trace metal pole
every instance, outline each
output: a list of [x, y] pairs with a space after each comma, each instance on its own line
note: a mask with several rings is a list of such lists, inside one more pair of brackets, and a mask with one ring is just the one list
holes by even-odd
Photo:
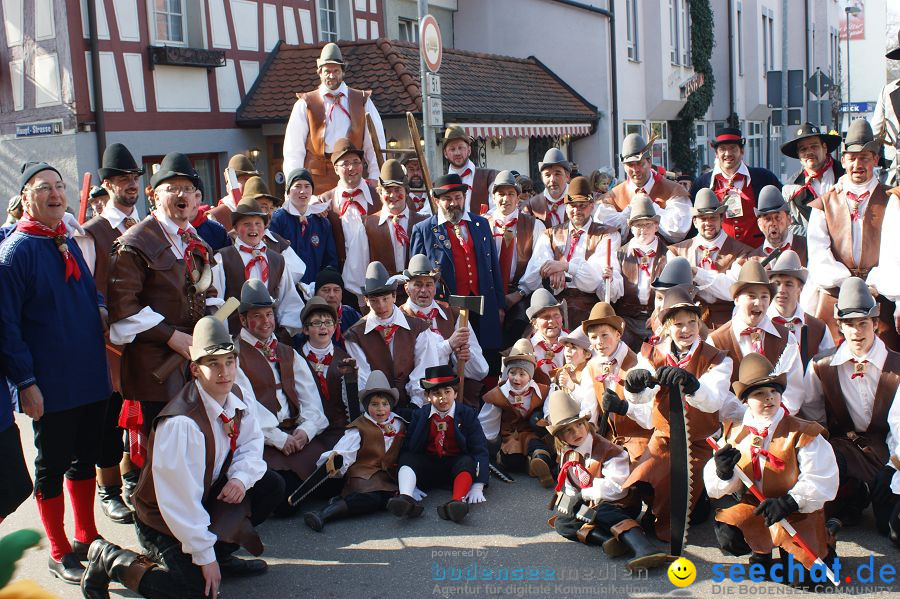
[[[427, 70], [424, 59], [420, 54], [420, 87], [422, 95], [422, 116], [424, 147], [424, 154], [432, 179], [443, 174], [443, 166], [437, 153], [436, 136], [436, 127], [429, 126], [429, 117], [431, 110], [431, 99], [426, 86], [426, 74]], [[420, 25], [428, 13], [428, 0], [418, 0], [417, 4], [418, 10], [418, 21]], [[420, 35], [419, 43], [421, 47], [422, 41]]]
[[850, 31], [849, 22], [850, 12], [845, 10], [846, 18], [846, 36], [847, 58], [847, 102], [848, 108], [847, 117], [848, 127], [852, 116], [850, 112], [851, 93], [850, 76]]
[[817, 81], [816, 85], [817, 116], [817, 124], [820, 128], [823, 125], [822, 120], [822, 76], [819, 68], [817, 66], [816, 73]]
[[[782, 70], [782, 126], [780, 132], [780, 145], [786, 144], [789, 119], [788, 82], [789, 75], [788, 58], [788, 0], [782, 0]], [[783, 153], [777, 152], [779, 159], [780, 174], [783, 180], [786, 176], [786, 158]], [[769, 150], [773, 149], [770, 145]]]

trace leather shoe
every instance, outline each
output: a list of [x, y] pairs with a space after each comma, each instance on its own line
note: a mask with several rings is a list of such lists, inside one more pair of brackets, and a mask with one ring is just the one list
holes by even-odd
[[440, 518], [446, 520], [450, 520], [457, 523], [461, 522], [465, 517], [469, 511], [468, 504], [459, 500], [452, 500], [444, 504], [437, 506], [437, 511]]
[[103, 512], [110, 520], [116, 523], [129, 524], [133, 523], [133, 513], [124, 502], [122, 495], [122, 486], [98, 486], [98, 496], [100, 500], [100, 505]]
[[69, 584], [76, 585], [80, 584], [81, 578], [84, 572], [84, 568], [74, 553], [70, 553], [63, 556], [60, 562], [55, 561], [51, 556], [48, 560], [48, 570], [56, 577]]
[[266, 572], [268, 568], [267, 563], [261, 559], [244, 559], [229, 555], [229, 556], [218, 559], [219, 568], [223, 577], [229, 577], [233, 578], [240, 577], [247, 577], [260, 575]]
[[[83, 542], [73, 539], [71, 543], [72, 552], [80, 562], [84, 562], [89, 561], [89, 549], [93, 542]], [[103, 540], [103, 536], [98, 536], [95, 540], [99, 539]]]

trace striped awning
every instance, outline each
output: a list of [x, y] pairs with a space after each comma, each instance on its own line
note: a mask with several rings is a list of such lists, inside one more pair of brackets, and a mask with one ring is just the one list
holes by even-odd
[[461, 126], [469, 136], [476, 138], [517, 137], [535, 137], [569, 135], [575, 137], [586, 136], [590, 134], [591, 125], [587, 123], [581, 124], [526, 124], [504, 123], [493, 124], [487, 123], [462, 123]]

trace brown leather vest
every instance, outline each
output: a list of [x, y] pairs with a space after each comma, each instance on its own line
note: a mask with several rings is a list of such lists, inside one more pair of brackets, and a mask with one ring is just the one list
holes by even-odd
[[409, 402], [406, 386], [415, 363], [415, 343], [418, 336], [429, 329], [426, 322], [418, 318], [406, 316], [410, 329], [398, 327], [393, 338], [393, 356], [380, 333], [374, 329], [367, 334], [364, 332], [367, 319], [363, 318], [346, 331], [345, 340], [360, 345], [372, 370], [380, 370], [385, 373], [392, 387], [399, 391], [398, 407], [405, 407]]
[[[613, 227], [607, 227], [595, 222], [591, 222], [586, 232], [585, 260], [589, 259], [605, 239], [613, 237], [613, 234], [618, 234], [618, 230]], [[568, 223], [564, 225], [546, 229], [544, 233], [549, 237], [555, 260], [560, 260], [564, 258], [568, 250], [569, 234], [569, 226]]]
[[[593, 477], [603, 477], [602, 465], [608, 460], [619, 456], [626, 450], [593, 432], [592, 433], [592, 446], [590, 458], [594, 461], [587, 469]], [[563, 458], [564, 452], [557, 452], [559, 460]]]
[[[653, 289], [649, 289], [648, 300], [645, 305], [640, 302], [637, 283], [639, 278], [640, 268], [640, 259], [636, 257], [633, 251], [627, 245], [617, 252], [617, 259], [620, 263], [624, 286], [624, 295], [613, 304], [616, 314], [621, 316], [638, 317], [642, 316], [647, 317], [653, 312], [655, 305], [655, 293]], [[668, 247], [664, 241], [658, 237], [656, 254], [650, 261], [650, 281], [654, 280], [659, 276], [667, 261], [666, 257]]]
[[483, 397], [484, 402], [495, 406], [501, 409], [500, 434], [501, 438], [514, 432], [532, 432], [529, 420], [531, 414], [542, 407], [549, 392], [549, 386], [538, 384], [540, 392], [536, 392], [532, 389], [530, 401], [530, 406], [526, 415], [521, 415], [510, 403], [499, 387], [494, 388], [487, 392]]
[[[211, 523], [209, 529], [220, 541], [240, 544], [256, 556], [261, 553], [262, 545], [249, 520], [250, 511], [249, 496], [241, 504], [230, 504], [216, 499], [213, 495], [227, 479], [227, 472], [233, 457], [233, 452], [229, 452], [223, 462], [218, 479], [213, 481], [215, 465], [215, 443], [212, 426], [195, 384], [191, 381], [173, 398], [154, 421], [149, 441], [146, 461], [133, 497], [136, 515], [141, 522], [162, 533], [174, 537], [159, 509], [152, 472], [153, 450], [156, 430], [161, 420], [175, 416], [186, 416], [195, 422], [204, 436], [205, 444], [205, 462], [202, 503], [210, 515]], [[239, 431], [243, 412], [237, 409], [234, 419]]]
[[[644, 428], [626, 415], [610, 414], [609, 419], [611, 425], [609, 434], [611, 439], [620, 438], [649, 438], [652, 431]], [[598, 404], [602, 403], [602, 398], [606, 388], [603, 381], [597, 379], [604, 374], [596, 361], [590, 359], [582, 376], [588, 376], [593, 386]], [[616, 392], [620, 399], [624, 399], [624, 375], [637, 364], [636, 354], [629, 348], [617, 374], [623, 380], [614, 383], [610, 388]], [[602, 408], [598, 408], [600, 422], [605, 417]]]
[[[344, 350], [336, 345], [332, 345], [332, 360], [325, 375], [325, 381], [328, 392], [327, 402], [321, 390], [321, 382], [318, 377], [314, 375], [317, 386], [320, 390], [320, 397], [324, 413], [329, 422], [328, 431], [344, 430], [348, 425], [349, 421], [347, 408], [343, 399], [343, 379], [338, 369], [338, 365], [350, 356]], [[312, 369], [313, 364], [309, 362], [308, 356], [304, 355], [303, 357]]]
[[223, 226], [227, 232], [232, 231], [233, 229], [233, 224], [231, 218], [232, 210], [227, 204], [220, 204], [210, 209], [207, 215]]
[[[525, 213], [520, 210], [515, 227], [516, 259], [516, 269], [511, 282], [509, 284], [510, 289], [515, 289], [520, 279], [524, 274], [532, 254], [533, 244], [534, 227], [536, 220], [533, 216]], [[493, 230], [495, 219], [493, 215], [487, 216]]]
[[[732, 359], [733, 363], [731, 382], [738, 380], [739, 366], [743, 355], [738, 342], [732, 331], [732, 321], [729, 321], [710, 334], [709, 339], [714, 343], [715, 347], [723, 351]], [[780, 338], [763, 331], [763, 349], [766, 358], [773, 364], [777, 362], [787, 345], [789, 332], [782, 326], [773, 322], [772, 324], [779, 334]]]
[[[439, 313], [436, 317], [434, 325], [444, 340], [448, 339], [456, 329], [456, 324], [459, 317], [459, 310], [450, 306], [446, 302], [436, 301], [436, 302], [448, 317], [443, 319]], [[408, 317], [420, 318], [404, 304], [400, 309]], [[428, 324], [427, 319], [423, 319]]]
[[[672, 197], [687, 197], [687, 193], [678, 183], [670, 181], [664, 178], [657, 178], [652, 187], [649, 194], [650, 198], [660, 207], [665, 208], [667, 200]], [[628, 207], [633, 196], [627, 186], [627, 181], [623, 181], [617, 185], [610, 191], [612, 200], [619, 212], [621, 212]]]
[[[325, 102], [317, 89], [298, 96], [305, 101], [307, 108], [307, 120], [309, 131], [306, 141], [306, 157], [304, 165], [315, 177], [334, 174], [334, 169], [325, 151], [325, 130], [327, 126], [326, 117]], [[365, 106], [371, 92], [347, 87], [347, 103], [349, 107], [350, 119], [350, 126], [345, 136], [351, 141], [356, 148], [363, 148], [366, 123], [365, 114]]]
[[113, 228], [108, 220], [100, 215], [96, 215], [83, 225], [83, 229], [94, 239], [95, 251], [94, 279], [98, 291], [107, 299], [110, 257], [112, 253], [114, 243], [121, 235], [119, 230]]
[[[221, 263], [224, 271], [225, 287], [222, 297], [227, 298], [231, 297], [240, 298], [243, 285], [246, 281], [244, 270], [244, 264], [240, 255], [240, 251], [235, 246], [231, 245], [220, 250], [217, 255], [218, 259]], [[269, 277], [267, 283], [267, 290], [271, 297], [278, 299], [279, 285], [285, 269], [285, 260], [277, 251], [269, 251], [268, 246], [265, 254], [269, 268]], [[239, 315], [236, 310], [228, 318], [229, 330], [233, 333], [240, 331], [241, 325]]]
[[[718, 431], [719, 426], [719, 411], [708, 413], [689, 405], [685, 411], [685, 417], [690, 433], [689, 441], [702, 440]], [[699, 379], [704, 374], [724, 360], [726, 353], [708, 344], [701, 342], [695, 350], [685, 369]], [[652, 421], [654, 429], [669, 433], [669, 388], [661, 387], [654, 402], [652, 413]], [[653, 365], [654, 370], [666, 364], [665, 354], [656, 346], [644, 343], [641, 350], [641, 355]]]
[[295, 383], [293, 371], [294, 363], [294, 352], [292, 348], [282, 343], [277, 343], [275, 352], [278, 360], [277, 366], [282, 382], [277, 382], [266, 357], [257, 349], [242, 338], [240, 342], [240, 367], [251, 383], [258, 402], [276, 416], [279, 411], [279, 402], [276, 394], [278, 390], [283, 391], [288, 401], [290, 428], [295, 426], [300, 415], [300, 403]]
[[[320, 202], [327, 202], [332, 207], [325, 213], [331, 225], [340, 264], [342, 265], [346, 259], [347, 250], [340, 215], [340, 210], [334, 208], [334, 197], [336, 189], [332, 189], [319, 196]], [[367, 209], [367, 216], [378, 214], [382, 208], [382, 203], [375, 187], [364, 180], [363, 184], [368, 186], [372, 203]], [[341, 202], [337, 202], [339, 207]]]
[[846, 202], [844, 193], [838, 194], [834, 188], [814, 201], [809, 206], [823, 211], [831, 242], [831, 250], [836, 260], [845, 265], [853, 275], [865, 279], [871, 269], [878, 265], [883, 221], [888, 199], [885, 186], [878, 184], [868, 201], [862, 221], [862, 233], [860, 262], [857, 266], [853, 261], [852, 242], [852, 232], [850, 212]]
[[489, 189], [491, 185], [496, 177], [497, 171], [492, 169], [487, 169], [475, 168], [473, 175], [469, 211], [479, 215], [484, 215], [486, 210], [489, 205]]
[[[806, 237], [795, 234], [793, 236], [790, 249], [794, 251], [798, 254], [802, 266], [806, 267], [808, 264], [808, 249]], [[764, 258], [769, 255], [765, 251], [763, 245], [761, 245], [753, 250], [747, 255], [751, 257], [760, 257]]]
[[356, 428], [361, 436], [361, 444], [357, 454], [356, 460], [348, 469], [345, 476], [349, 484], [352, 479], [362, 479], [369, 482], [363, 485], [358, 481], [353, 484], [357, 492], [384, 491], [395, 491], [396, 470], [398, 457], [400, 453], [405, 433], [402, 429], [393, 440], [389, 449], [385, 451], [383, 433], [379, 427], [363, 415], [351, 422], [348, 428]]
[[[752, 248], [726, 235], [725, 241], [716, 256], [715, 264], [717, 272], [726, 272], [736, 260], [749, 254]], [[693, 237], [667, 247], [675, 255], [687, 258], [693, 267], [697, 264], [695, 253], [692, 249]], [[734, 302], [728, 301], [728, 305]]]
[[[404, 270], [409, 259], [409, 245], [405, 250], [404, 264], [396, 264], [392, 240], [394, 234], [392, 221], [389, 216], [383, 224], [379, 225], [380, 214], [375, 213], [368, 216], [363, 220], [369, 244], [370, 261], [378, 261], [382, 263], [391, 275], [396, 275]], [[402, 220], [407, 236], [411, 238], [413, 226], [426, 218], [410, 209], [409, 217]]]

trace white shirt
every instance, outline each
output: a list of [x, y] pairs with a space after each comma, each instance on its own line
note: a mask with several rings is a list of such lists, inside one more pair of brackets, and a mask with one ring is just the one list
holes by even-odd
[[[339, 472], [341, 476], [345, 476], [348, 469], [357, 460], [358, 452], [361, 447], [361, 435], [358, 428], [348, 428], [334, 447], [332, 451], [323, 453], [317, 461], [317, 466], [321, 466], [331, 455], [340, 454], [343, 459], [343, 464]], [[395, 431], [401, 432], [404, 427], [404, 422], [401, 417], [392, 412], [388, 416], [387, 421]], [[383, 434], [384, 446], [386, 454], [396, 440], [402, 442], [403, 437], [398, 435], [387, 436]], [[381, 426], [367, 413], [362, 416], [377, 426]]]
[[[474, 175], [476, 167], [472, 161], [468, 160], [466, 164], [462, 168], [458, 168], [451, 164], [448, 169], [448, 174], [456, 174], [460, 175], [462, 182], [468, 186], [466, 193], [464, 208], [464, 212], [471, 212], [471, 198], [474, 179]], [[491, 190], [493, 186], [491, 182], [488, 191], [488, 204], [490, 209], [493, 209], [493, 200]], [[461, 176], [467, 169], [470, 171], [466, 176]]]
[[[181, 542], [183, 551], [192, 556], [193, 563], [199, 566], [214, 562], [216, 558], [213, 548], [217, 538], [209, 529], [210, 516], [202, 504], [206, 458], [206, 445], [204, 436], [197, 424], [188, 416], [174, 416], [165, 419], [157, 426], [152, 451], [152, 474], [160, 513], [175, 538]], [[213, 480], [217, 479], [230, 448], [230, 441], [218, 416], [223, 413], [230, 419], [238, 408], [243, 411], [235, 452], [227, 474], [228, 479], [238, 479], [247, 491], [265, 474], [267, 467], [262, 458], [263, 438], [252, 408], [230, 393], [222, 407], [195, 382], [212, 428], [215, 450]]]
[[[119, 234], [124, 234], [127, 229], [124, 224], [124, 220], [129, 217], [139, 221], [136, 211], [132, 209], [132, 214], [127, 215], [114, 206], [115, 202], [111, 200], [106, 203], [100, 216], [108, 221], [111, 227], [119, 232]], [[92, 275], [95, 273], [96, 263], [96, 250], [93, 236], [85, 233], [74, 235], [74, 238]]]
[[[815, 192], [816, 197], [820, 197], [828, 192], [834, 186], [835, 182], [834, 170], [829, 168], [817, 178], [812, 180], [810, 184]], [[799, 191], [804, 186], [800, 184], [790, 183], [783, 186], [782, 191], [782, 195], [785, 202], [789, 202]], [[802, 174], [804, 178], [814, 173], [809, 173], [804, 170]]]
[[[398, 241], [394, 229], [393, 216], [385, 203], [379, 214], [378, 226], [384, 226], [387, 221], [389, 236], [393, 251], [395, 262], [400, 273], [408, 262], [409, 245], [405, 245]], [[399, 224], [407, 234], [408, 238], [411, 238], [411, 230], [410, 221], [411, 213], [408, 203], [407, 206], [400, 215]], [[364, 249], [359, 247], [359, 251], [364, 251], [369, 256], [369, 249], [367, 244]]]
[[[489, 368], [474, 330], [470, 325], [469, 344], [470, 357], [465, 364], [464, 377], [476, 380], [480, 380], [487, 376]], [[456, 355], [453, 351], [448, 340], [444, 339], [438, 329], [432, 328], [433, 332], [442, 339], [438, 344], [438, 352], [440, 363], [445, 363], [449, 361], [456, 367], [457, 361]], [[438, 313], [442, 319], [447, 319], [447, 315], [441, 306], [433, 298], [431, 305], [424, 309], [415, 304], [410, 297], [403, 306], [415, 315], [419, 312], [426, 314], [430, 313], [432, 309], [437, 309]], [[458, 317], [455, 328], [462, 326]]]
[[[888, 420], [889, 430], [888, 439], [891, 441], [888, 447], [891, 457], [888, 462], [896, 471], [900, 462], [900, 401], [895, 397], [888, 414]], [[900, 495], [900, 472], [895, 472], [892, 478], [891, 487], [893, 493]]]
[[[442, 338], [432, 332], [427, 331], [416, 337], [415, 345], [412, 349], [414, 357], [414, 366], [409, 375], [409, 380], [406, 386], [406, 390], [411, 402], [418, 407], [425, 405], [424, 392], [420, 385], [420, 379], [424, 378], [426, 368], [442, 364], [438, 347]], [[350, 356], [355, 359], [358, 367], [358, 387], [363, 389], [372, 370], [366, 355], [358, 344], [345, 339], [345, 349]], [[379, 321], [371, 311], [362, 319], [365, 321], [364, 334], [370, 333], [379, 325], [389, 326], [395, 324], [402, 328], [410, 330], [409, 322], [401, 310], [395, 306], [391, 315], [386, 321]], [[393, 358], [396, 350], [393, 337], [387, 346]], [[411, 348], [400, 348], [400, 351], [409, 351]]]
[[[498, 260], [502, 249], [503, 239], [501, 226], [515, 219], [517, 220], [520, 216], [519, 210], [515, 209], [512, 213], [506, 216], [502, 215], [500, 209], [496, 207], [488, 216], [492, 226], [492, 233], [495, 244]], [[513, 232], [511, 260], [510, 264], [509, 281], [511, 282], [515, 277], [518, 261], [517, 241], [518, 223], [507, 229]], [[546, 229], [545, 224], [536, 218], [532, 235], [531, 254], [533, 254], [539, 240]]]
[[895, 303], [895, 317], [900, 316], [900, 276], [900, 244], [894, 236], [888, 232], [900, 232], [900, 198], [889, 193], [882, 228], [879, 256], [879, 264], [870, 271], [866, 281], [878, 290], [879, 294], [884, 296]]
[[[291, 273], [285, 264], [285, 268], [278, 283], [276, 301], [274, 308], [277, 323], [286, 328], [289, 334], [293, 336], [301, 332], [303, 324], [300, 318], [300, 314], [305, 304], [297, 292]], [[253, 254], [242, 250], [241, 247], [260, 250], [268, 263], [267, 255], [270, 250], [264, 241], [259, 242], [255, 247], [245, 243], [236, 236], [233, 245], [242, 261], [244, 268], [253, 258]], [[213, 277], [213, 286], [218, 290], [225, 290], [227, 284], [223, 259], [217, 259], [212, 271]], [[257, 262], [251, 269], [248, 279], [255, 279], [262, 280], [263, 266], [261, 262]], [[233, 336], [238, 331], [230, 331]]]
[[[764, 356], [773, 364], [776, 371], [787, 373], [787, 386], [783, 394], [783, 405], [795, 416], [805, 401], [803, 382], [803, 368], [802, 361], [799, 356], [799, 346], [794, 337], [789, 335], [786, 346], [780, 356]], [[740, 334], [749, 327], [735, 313], [730, 326], [732, 334], [736, 340], [742, 357], [754, 351], [751, 335]], [[781, 336], [767, 314], [756, 327], [764, 331], [761, 341], [764, 345], [766, 333], [781, 338]], [[708, 343], [717, 347], [711, 337]]]
[[546, 219], [550, 226], [557, 226], [567, 222], [567, 216], [564, 202], [568, 189], [568, 183], [558, 199], [553, 199], [546, 187], [538, 196], [543, 195], [547, 208], [547, 214]]
[[[719, 272], [716, 268], [715, 264], [719, 251], [726, 241], [728, 236], [724, 230], [720, 230], [719, 234], [712, 240], [707, 240], [699, 234], [693, 238], [686, 257], [693, 266], [697, 266], [697, 270], [694, 276], [694, 282], [699, 289], [697, 295], [698, 299], [706, 303], [713, 303], [719, 300], [732, 301], [730, 287], [737, 280], [739, 268], [736, 260], [726, 272]], [[714, 247], [719, 249], [710, 252], [709, 257], [712, 262], [712, 267], [705, 262], [701, 267], [701, 263], [705, 250], [700, 250], [701, 246], [710, 249]], [[674, 260], [677, 256], [670, 248], [667, 254], [667, 261]]]
[[[285, 131], [283, 151], [284, 160], [282, 171], [289, 174], [293, 169], [303, 167], [306, 159], [306, 145], [309, 129], [307, 105], [304, 99], [298, 99], [294, 105]], [[331, 153], [336, 140], [347, 136], [351, 125], [350, 118], [341, 108], [336, 106], [331, 110], [333, 101], [324, 95], [328, 93], [344, 93], [340, 100], [341, 105], [349, 112], [348, 87], [344, 82], [333, 92], [322, 83], [315, 92], [320, 95], [324, 104], [326, 123], [324, 131], [324, 149], [326, 153]], [[367, 126], [363, 126], [363, 149], [368, 167], [367, 179], [377, 180], [379, 176], [379, 167]], [[370, 97], [365, 104], [365, 113], [371, 115], [377, 133], [380, 147], [386, 147], [383, 125], [379, 114]]]
[[590, 422], [597, 424], [602, 397], [598, 397], [595, 390], [594, 381], [589, 375], [590, 369], [594, 367], [602, 367], [606, 364], [611, 363], [610, 376], [620, 376], [621, 368], [629, 349], [626, 344], [620, 341], [613, 352], [609, 356], [598, 353], [588, 361], [582, 373], [581, 380], [572, 392], [572, 397], [580, 403], [580, 414], [590, 414]]
[[[789, 331], [792, 337], [796, 343], [800, 344], [800, 325], [806, 324], [807, 316], [798, 302], [798, 304], [793, 314], [789, 316], [785, 316], [780, 314], [774, 302], [770, 304], [767, 315], [770, 319], [775, 317], [782, 316], [790, 321], [799, 318], [801, 323]], [[818, 353], [835, 347], [834, 341], [827, 327], [818, 348], [810, 348], [810, 352]], [[813, 355], [809, 355], [806, 359], [810, 359]]]
[[342, 216], [341, 211], [344, 202], [349, 200], [343, 197], [343, 191], [353, 192], [361, 189], [361, 194], [355, 195], [352, 200], [359, 203], [368, 214], [373, 203], [368, 184], [363, 179], [355, 189], [349, 189], [343, 181], [339, 180], [335, 188], [331, 205], [331, 209], [340, 219], [345, 241], [346, 258], [342, 273], [345, 288], [355, 294], [361, 294], [365, 276], [365, 271], [368, 265], [368, 239], [365, 229], [364, 222], [365, 216], [354, 206], [349, 206]]
[[[499, 437], [501, 421], [503, 409], [485, 401], [478, 415], [478, 419], [484, 432], [485, 436], [489, 442], [493, 442]], [[529, 389], [540, 396], [540, 390], [537, 384], [532, 380], [524, 387], [520, 389], [513, 389], [508, 380], [499, 387], [503, 395], [508, 401], [511, 392], [524, 393]], [[531, 393], [521, 398], [521, 403], [523, 410], [527, 413], [531, 406]]]
[[[310, 370], [307, 366], [303, 357], [294, 352], [293, 374], [296, 393], [300, 403], [300, 409], [297, 428], [303, 430], [311, 440], [328, 426], [328, 420], [324, 413], [317, 385]], [[254, 402], [256, 417], [265, 439], [266, 444], [281, 449], [290, 434], [278, 429], [278, 425], [290, 416], [289, 400], [280, 386], [275, 393], [279, 408], [277, 415], [258, 402]], [[258, 340], [245, 329], [241, 329], [240, 338], [262, 353], [255, 345]], [[280, 384], [282, 379], [278, 363], [266, 361], [272, 371], [276, 384]], [[245, 394], [248, 392], [243, 388], [249, 384], [249, 379], [245, 378], [238, 382]], [[271, 344], [271, 338], [264, 344]]]
[[[602, 501], [615, 501], [624, 497], [627, 491], [623, 489], [624, 483], [630, 473], [630, 463], [627, 451], [623, 451], [618, 455], [608, 459], [601, 465], [599, 472], [603, 475], [594, 477], [590, 486], [584, 489], [574, 488], [567, 475], [565, 479], [564, 492], [568, 495], [575, 495], [580, 491], [584, 500], [597, 502]], [[593, 436], [589, 433], [578, 447], [567, 446], [566, 450], [574, 449], [584, 456], [584, 464], [586, 468], [590, 468], [597, 462], [591, 456], [593, 445]]]
[[[890, 94], [900, 88], [900, 78], [886, 84], [882, 89], [877, 100], [874, 113], [870, 121], [871, 126], [873, 131], [876, 136], [880, 134], [883, 128], [887, 131], [889, 137], [893, 139], [897, 139], [900, 132], [900, 123], [894, 111], [893, 105], [890, 99]], [[885, 158], [889, 161], [895, 160], [896, 150], [891, 144], [884, 144]]]
[[[290, 245], [289, 245], [282, 250], [281, 255], [285, 261], [285, 268], [291, 275], [292, 279], [295, 283], [301, 281], [306, 271], [306, 264], [296, 253]], [[276, 245], [278, 241], [272, 232], [266, 229], [264, 235], [264, 240]]]
[[[652, 266], [654, 261], [658, 256], [653, 258], [649, 258], [650, 274], [638, 267], [637, 273], [637, 281], [634, 281], [638, 291], [638, 299], [640, 303], [646, 306], [649, 302], [651, 290], [650, 284], [653, 279], [653, 273]], [[650, 244], [646, 246], [639, 245], [636, 238], [632, 238], [626, 245], [624, 255], [637, 256], [634, 251], [636, 249], [640, 251], [646, 256], [651, 252], [658, 253], [658, 238], [654, 237]], [[640, 257], [637, 261], [640, 262]]]
[[[767, 238], [764, 241], [762, 246], [763, 250], [767, 255], [776, 249], [774, 245], [773, 246]], [[793, 239], [794, 235], [792, 231], [788, 228], [784, 241], [781, 247], [784, 245], [789, 244], [793, 247]]]
[[[798, 480], [788, 493], [796, 501], [800, 513], [810, 513], [822, 509], [826, 503], [836, 497], [839, 481], [838, 470], [833, 450], [824, 437], [818, 435], [810, 442], [797, 450], [797, 460], [799, 472]], [[720, 479], [716, 473], [715, 458], [706, 463], [703, 473], [705, 485], [710, 498], [715, 499], [740, 491], [744, 485], [735, 473], [727, 482]], [[750, 426], [760, 431], [768, 427], [769, 433], [763, 440], [762, 449], [768, 450], [774, 433], [784, 414], [783, 410], [777, 410], [771, 422], [757, 420], [748, 409], [742, 420], [743, 425]], [[743, 455], [749, 454], [754, 435], [748, 434], [736, 445]], [[763, 486], [762, 481], [767, 473], [765, 454], [758, 455], [762, 475], [760, 481], [753, 482], [761, 492]]]
[[[654, 202], [655, 213], [660, 216], [659, 231], [668, 242], [675, 243], [684, 239], [692, 224], [691, 208], [692, 204], [687, 192], [680, 192], [665, 201], [665, 209]], [[594, 219], [599, 223], [618, 227], [623, 238], [629, 234], [628, 220], [630, 216], [630, 205], [619, 212], [616, 206], [606, 202], [600, 202], [595, 210]], [[651, 172], [646, 183], [642, 187], [647, 195], [650, 194], [658, 176]], [[639, 188], [629, 177], [624, 183], [630, 197], [634, 196]]]
[[[310, 362], [308, 357], [310, 353], [314, 354], [317, 360], [317, 364], [310, 363], [314, 370], [321, 369], [322, 376], [327, 377], [331, 364], [323, 364], [327, 356], [333, 356], [334, 352], [334, 345], [330, 341], [326, 347], [322, 348], [316, 348], [308, 341], [302, 346], [302, 356]], [[346, 387], [343, 383], [341, 386], [341, 400], [348, 418], [350, 414], [346, 391]], [[365, 413], [365, 409], [360, 403], [358, 408], [361, 413]]]

